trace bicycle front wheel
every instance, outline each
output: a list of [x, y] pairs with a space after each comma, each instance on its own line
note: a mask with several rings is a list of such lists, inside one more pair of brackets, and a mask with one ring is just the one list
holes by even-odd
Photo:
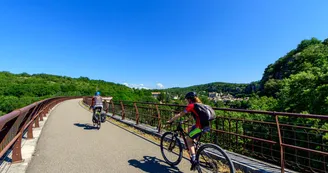
[[177, 165], [181, 162], [182, 156], [182, 145], [179, 139], [171, 132], [167, 132], [162, 135], [161, 140], [160, 146], [162, 155], [164, 159], [169, 165], [173, 166]]
[[218, 146], [213, 144], [203, 144], [198, 150], [196, 154], [196, 158], [199, 162], [198, 172], [220, 172], [231, 173], [235, 173], [235, 169], [233, 163], [224, 150]]

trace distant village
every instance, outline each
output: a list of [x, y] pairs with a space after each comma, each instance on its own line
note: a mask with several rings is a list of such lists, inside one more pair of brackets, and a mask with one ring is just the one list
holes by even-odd
[[233, 96], [229, 94], [226, 94], [214, 92], [209, 92], [208, 97], [208, 99], [215, 101], [237, 101], [248, 100], [249, 98], [250, 97], [242, 98], [236, 98]]
[[[233, 96], [230, 94], [214, 92], [209, 92], [208, 95], [208, 99], [214, 101], [214, 102], [221, 101], [230, 101], [234, 102], [232, 101], [237, 101], [248, 100], [249, 98], [250, 97], [241, 98], [237, 98]], [[152, 92], [152, 96], [155, 98], [159, 98], [157, 97], [162, 93], [160, 92]], [[177, 96], [173, 96], [172, 99], [176, 100], [179, 99], [179, 96], [175, 95]]]

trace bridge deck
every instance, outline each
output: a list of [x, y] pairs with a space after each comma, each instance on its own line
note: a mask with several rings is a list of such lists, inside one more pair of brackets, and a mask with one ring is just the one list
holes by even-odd
[[110, 123], [103, 123], [100, 131], [90, 128], [91, 124], [91, 114], [80, 106], [78, 103], [79, 100], [70, 100], [61, 104], [52, 112], [47, 121], [40, 138], [33, 158], [27, 170], [28, 173], [56, 173], [61, 172], [65, 173], [102, 172], [189, 172], [189, 162], [183, 159], [177, 169], [173, 169], [164, 162], [159, 148], [157, 144], [141, 138], [125, 130]]

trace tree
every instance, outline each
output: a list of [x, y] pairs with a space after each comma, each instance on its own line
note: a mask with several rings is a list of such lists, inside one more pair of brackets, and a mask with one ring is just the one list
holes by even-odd
[[328, 46], [328, 38], [326, 38], [323, 42], [324, 45]]
[[[254, 110], [260, 110], [271, 111], [275, 110], [277, 105], [278, 105], [278, 101], [272, 97], [262, 96], [264, 97], [252, 97], [249, 101], [249, 109]], [[243, 103], [246, 104], [248, 103]]]
[[319, 44], [322, 42], [316, 38], [312, 37], [314, 38], [308, 39], [310, 40], [305, 40], [301, 41], [301, 43], [297, 46], [297, 50], [298, 52], [303, 50], [309, 46], [312, 45]]

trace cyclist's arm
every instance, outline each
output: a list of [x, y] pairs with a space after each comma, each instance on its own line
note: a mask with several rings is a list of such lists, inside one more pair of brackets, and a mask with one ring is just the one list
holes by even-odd
[[170, 123], [174, 121], [180, 117], [184, 116], [187, 112], [185, 111], [183, 111], [177, 114], [168, 121]]
[[92, 98], [92, 103], [91, 101], [90, 109], [91, 109], [94, 103], [94, 98]]
[[194, 104], [189, 104], [185, 109], [185, 110], [181, 112], [178, 114], [177, 114], [172, 118], [170, 118], [172, 119], [167, 122], [170, 123], [182, 116], [183, 116], [189, 112], [192, 112], [190, 111], [194, 108]]

